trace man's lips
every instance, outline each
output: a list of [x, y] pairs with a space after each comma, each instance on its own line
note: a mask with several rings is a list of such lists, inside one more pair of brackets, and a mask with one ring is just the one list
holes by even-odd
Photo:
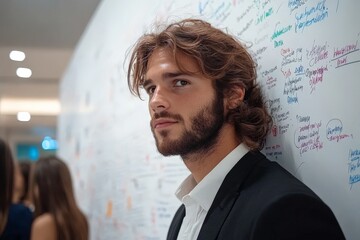
[[177, 123], [177, 121], [172, 119], [168, 119], [160, 118], [161, 119], [157, 119], [153, 121], [152, 120], [152, 125], [153, 129], [157, 129], [167, 127], [175, 123]]

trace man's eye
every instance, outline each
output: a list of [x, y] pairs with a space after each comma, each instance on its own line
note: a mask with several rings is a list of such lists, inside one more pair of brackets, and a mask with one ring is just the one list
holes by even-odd
[[189, 84], [189, 82], [185, 80], [178, 80], [175, 82], [175, 86], [179, 87], [180, 86], [185, 86]]
[[146, 92], [150, 95], [154, 93], [155, 89], [155, 87], [148, 87], [147, 89], [146, 87]]

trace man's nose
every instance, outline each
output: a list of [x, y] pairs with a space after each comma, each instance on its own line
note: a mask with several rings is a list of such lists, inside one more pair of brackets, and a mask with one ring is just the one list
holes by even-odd
[[150, 108], [153, 112], [158, 113], [168, 109], [170, 105], [168, 97], [168, 94], [166, 94], [166, 90], [162, 88], [158, 87], [154, 90], [154, 92], [150, 100]]

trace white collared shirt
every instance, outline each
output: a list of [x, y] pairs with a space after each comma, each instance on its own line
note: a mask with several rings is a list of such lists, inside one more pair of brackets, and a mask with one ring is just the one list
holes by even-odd
[[213, 170], [209, 173], [197, 184], [192, 175], [189, 175], [182, 183], [176, 191], [176, 196], [185, 206], [186, 214], [184, 218], [178, 235], [177, 240], [196, 240], [199, 234], [202, 225], [214, 199], [224, 179], [228, 173], [235, 165], [250, 149], [244, 144], [240, 144], [221, 161], [217, 165]]

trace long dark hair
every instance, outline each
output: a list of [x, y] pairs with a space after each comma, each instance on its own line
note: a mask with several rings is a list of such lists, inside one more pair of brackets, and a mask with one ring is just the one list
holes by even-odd
[[19, 162], [19, 167], [24, 180], [24, 190], [21, 196], [20, 197], [20, 202], [24, 202], [23, 203], [29, 198], [29, 188], [30, 182], [29, 184], [30, 174], [31, 170], [32, 162], [28, 160], [24, 161]]
[[11, 204], [13, 192], [14, 172], [14, 163], [11, 151], [9, 146], [4, 140], [0, 139], [0, 196], [0, 236], [2, 233], [6, 225], [7, 221], [9, 208]]
[[49, 213], [54, 217], [56, 226], [58, 239], [65, 240], [87, 240], [89, 233], [87, 220], [85, 216], [78, 207], [74, 195], [70, 172], [66, 164], [59, 158], [55, 156], [47, 156], [49, 157], [40, 158], [34, 165], [31, 182], [34, 206], [35, 204], [35, 218], [45, 213]]
[[131, 92], [135, 95], [140, 97], [140, 89], [144, 83], [144, 79], [147, 69], [147, 63], [152, 53], [159, 48], [170, 48], [179, 67], [182, 71], [187, 72], [176, 59], [176, 53], [181, 52], [193, 58], [198, 64], [203, 75], [207, 78], [215, 81], [215, 89], [220, 96], [226, 97], [230, 95], [235, 87], [240, 87], [246, 90], [244, 100], [240, 102], [238, 107], [230, 111], [227, 117], [228, 122], [233, 122], [239, 139], [247, 144], [252, 150], [261, 149], [264, 144], [265, 138], [271, 127], [272, 119], [266, 108], [261, 90], [256, 81], [256, 65], [245, 46], [234, 37], [212, 26], [207, 22], [197, 19], [186, 19], [179, 22], [171, 24], [158, 33], [151, 33], [143, 35], [134, 46], [130, 59], [128, 70], [128, 85]]

